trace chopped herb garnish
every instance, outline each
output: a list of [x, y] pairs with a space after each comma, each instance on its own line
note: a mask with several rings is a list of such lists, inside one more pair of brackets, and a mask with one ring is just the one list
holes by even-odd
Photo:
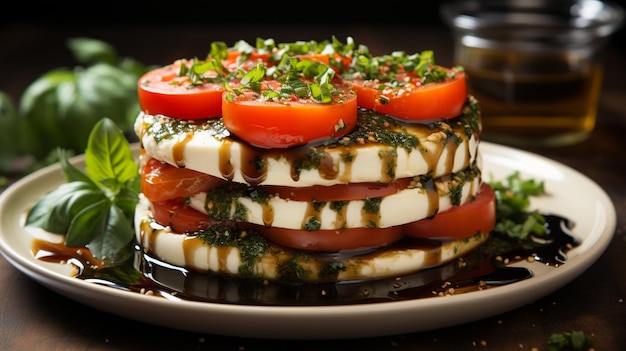
[[522, 241], [529, 239], [531, 235], [541, 236], [546, 234], [545, 218], [536, 210], [529, 210], [531, 196], [545, 195], [544, 182], [531, 179], [522, 179], [518, 171], [510, 175], [503, 181], [491, 181], [489, 184], [495, 192], [496, 198], [497, 211], [495, 231], [504, 234], [509, 237]]
[[584, 350], [589, 348], [594, 345], [594, 340], [583, 332], [581, 331], [571, 331], [573, 332], [554, 333], [550, 335], [547, 346], [547, 351], [577, 350]]

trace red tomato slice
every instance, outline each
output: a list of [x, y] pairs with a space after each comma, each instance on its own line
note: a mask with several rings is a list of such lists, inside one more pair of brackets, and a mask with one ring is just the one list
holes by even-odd
[[346, 80], [345, 82], [357, 92], [359, 106], [396, 117], [400, 119], [412, 121], [445, 118], [449, 119], [459, 116], [462, 112], [462, 108], [467, 98], [466, 75], [462, 72], [456, 72], [453, 78], [445, 82], [422, 85], [417, 77], [412, 78], [407, 75], [411, 82], [399, 88], [391, 88], [387, 86], [383, 89], [380, 88], [385, 82], [366, 80]]
[[[256, 63], [257, 61], [268, 62], [271, 55], [267, 52], [259, 52], [258, 50], [254, 50], [248, 54], [243, 53], [240, 51], [232, 50], [228, 51], [226, 61], [228, 62], [235, 63], [239, 62], [240, 63], [244, 63], [241, 61], [248, 62], [252, 62]], [[246, 54], [245, 60], [239, 59]]]
[[226, 128], [239, 138], [254, 146], [262, 148], [287, 148], [343, 136], [352, 130], [356, 126], [357, 118], [357, 104], [356, 95], [349, 89], [342, 87], [344, 99], [333, 103], [323, 104], [312, 101], [295, 98], [289, 101], [263, 101], [256, 92], [249, 91], [235, 96], [231, 102], [225, 97], [230, 93], [225, 93], [222, 102], [222, 117]]
[[215, 223], [204, 214], [188, 206], [184, 203], [184, 199], [178, 198], [160, 202], [155, 202], [151, 203], [152, 216], [156, 222], [164, 226], [170, 226], [175, 233], [192, 233], [206, 228]]
[[421, 238], [452, 239], [459, 239], [469, 237], [480, 232], [484, 233], [489, 232], [494, 228], [496, 220], [496, 208], [494, 192], [488, 184], [483, 183], [478, 194], [474, 200], [460, 206], [456, 206], [448, 210], [439, 213], [431, 219], [426, 219], [410, 223], [404, 225], [404, 236]]
[[189, 169], [176, 167], [152, 158], [145, 163], [142, 169], [141, 176], [141, 189], [144, 195], [152, 202], [160, 202], [174, 198], [187, 197], [223, 184], [228, 181], [216, 177]]
[[259, 52], [258, 49], [246, 54], [238, 51], [229, 51], [226, 58], [223, 63], [225, 67], [229, 70], [234, 72], [239, 69], [247, 72], [248, 71], [256, 66], [258, 62], [263, 62], [267, 66], [273, 66], [273, 64], [270, 60], [270, 53], [264, 52]]
[[283, 246], [296, 249], [314, 251], [335, 252], [343, 250], [359, 250], [379, 247], [388, 245], [398, 240], [402, 237], [403, 230], [401, 226], [385, 228], [354, 228], [339, 230], [325, 230], [311, 231], [259, 226], [252, 227], [260, 232], [268, 239], [273, 242]]
[[332, 201], [339, 201], [362, 200], [366, 198], [373, 198], [386, 196], [394, 194], [403, 189], [406, 189], [413, 180], [412, 178], [397, 179], [387, 184], [381, 183], [360, 183], [340, 184], [328, 186], [323, 186], [319, 185], [307, 187], [292, 187], [264, 185], [257, 187], [261, 192], [272, 195], [277, 195], [281, 198], [299, 201], [317, 201], [321, 202]]
[[170, 65], [152, 70], [141, 77], [138, 82], [138, 98], [141, 110], [150, 115], [161, 114], [172, 118], [191, 119], [213, 118], [221, 116], [221, 97], [225, 89], [222, 83], [209, 83], [193, 86], [188, 77], [182, 77], [178, 76], [181, 64], [191, 64], [187, 61], [181, 61]]

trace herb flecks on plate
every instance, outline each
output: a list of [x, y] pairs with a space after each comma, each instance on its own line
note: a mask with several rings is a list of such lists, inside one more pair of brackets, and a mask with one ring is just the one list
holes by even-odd
[[140, 181], [137, 164], [129, 144], [115, 122], [107, 118], [102, 118], [94, 127], [90, 134], [85, 154], [85, 170], [83, 171], [70, 163], [64, 151], [59, 149], [60, 164], [67, 182], [41, 198], [29, 212], [26, 219], [26, 226], [38, 227], [48, 232], [66, 236], [63, 243], [69, 247], [87, 247], [95, 258], [100, 259], [103, 266], [118, 264], [131, 256], [134, 233], [132, 221], [140, 190]]
[[550, 351], [573, 350], [591, 350], [594, 345], [594, 339], [590, 336], [586, 334], [582, 331], [572, 331], [570, 332], [554, 333], [550, 335], [547, 345], [547, 350]]
[[545, 217], [537, 210], [530, 210], [530, 197], [545, 195], [544, 182], [531, 179], [522, 179], [518, 170], [502, 181], [492, 181], [488, 182], [494, 191], [496, 196], [496, 224], [494, 231], [520, 241], [525, 241], [529, 239], [531, 235], [542, 236], [546, 234], [547, 230]]

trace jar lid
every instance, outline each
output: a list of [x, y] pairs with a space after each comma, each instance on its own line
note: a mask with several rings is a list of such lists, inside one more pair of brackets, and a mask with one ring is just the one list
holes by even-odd
[[624, 11], [622, 7], [612, 3], [596, 0], [553, 0], [549, 1], [535, 0], [470, 0], [445, 2], [440, 8], [442, 17], [445, 23], [458, 32], [464, 34], [470, 34], [478, 38], [499, 40], [506, 39], [512, 39], [520, 41], [560, 41], [572, 43], [580, 43], [592, 41], [598, 38], [607, 37], [613, 33], [622, 25], [624, 18]]

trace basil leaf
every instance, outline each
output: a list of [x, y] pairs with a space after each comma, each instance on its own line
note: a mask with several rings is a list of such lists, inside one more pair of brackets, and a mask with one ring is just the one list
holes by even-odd
[[[85, 207], [74, 216], [68, 229], [65, 240], [65, 245], [69, 247], [74, 247], [85, 246], [91, 242], [99, 233], [104, 231], [107, 225], [109, 212], [112, 204], [105, 198], [104, 198], [97, 202], [92, 203]], [[97, 258], [99, 256], [92, 252]]]
[[69, 247], [87, 246], [94, 257], [100, 259], [106, 266], [128, 258], [132, 253], [131, 243], [134, 236], [132, 220], [140, 189], [140, 180], [138, 168], [128, 142], [124, 137], [123, 133], [111, 119], [105, 118], [96, 123], [90, 134], [85, 155], [85, 173], [68, 161], [66, 150], [58, 150], [59, 161], [68, 183], [64, 183], [55, 190], [43, 196], [28, 213], [26, 222], [27, 226], [36, 226], [52, 233], [65, 234], [65, 245]]
[[62, 149], [58, 149], [59, 162], [62, 168], [64, 175], [68, 182], [77, 181], [90, 183], [97, 186], [89, 177], [89, 176], [80, 170], [69, 162], [66, 150]]
[[[90, 178], [99, 182], [104, 182], [110, 186], [116, 187], [121, 184], [130, 180], [138, 177], [138, 168], [129, 145], [122, 132], [111, 119], [103, 118], [95, 125], [93, 130], [90, 134], [85, 155], [86, 171]], [[116, 184], [108, 184], [113, 181]]]
[[26, 219], [26, 225], [29, 226], [39, 227], [49, 232], [59, 234], [65, 234], [70, 226], [73, 219], [86, 207], [94, 203], [102, 200], [106, 198], [104, 193], [96, 186], [92, 183], [84, 182], [70, 182], [62, 184], [56, 189], [42, 197], [29, 212]]
[[90, 250], [94, 257], [108, 261], [118, 261], [128, 256], [131, 250], [124, 250], [132, 240], [134, 236], [132, 225], [126, 217], [125, 213], [118, 207], [114, 205], [106, 199], [101, 200], [86, 207], [76, 215], [72, 221], [67, 233], [65, 240], [65, 245], [69, 247], [74, 247], [87, 246]]
[[136, 206], [138, 202], [138, 193], [136, 189], [140, 187], [139, 183], [140, 179], [138, 177], [136, 181], [131, 185], [125, 184], [127, 185], [123, 186], [117, 194], [114, 200], [114, 204], [118, 207], [125, 213], [129, 214], [130, 217], [134, 212]]
[[134, 239], [134, 231], [131, 222], [128, 221], [123, 211], [115, 205], [109, 208], [107, 219], [105, 226], [98, 231], [96, 236], [89, 242], [89, 248], [94, 256], [111, 261], [119, 261], [126, 258], [130, 255], [129, 244]]

